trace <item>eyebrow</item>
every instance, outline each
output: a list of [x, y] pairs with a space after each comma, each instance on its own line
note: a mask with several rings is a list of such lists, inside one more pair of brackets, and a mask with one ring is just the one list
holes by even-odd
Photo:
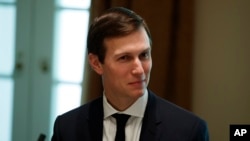
[[143, 51], [151, 51], [152, 48], [150, 46], [148, 47]]
[[151, 51], [151, 47], [148, 47], [141, 52], [150, 52]]
[[[116, 57], [120, 57], [120, 56], [132, 54], [133, 53], [127, 52], [120, 52], [122, 53], [118, 53], [113, 56]], [[150, 52], [151, 51], [151, 47], [150, 46], [140, 52], [141, 53], [146, 52]]]

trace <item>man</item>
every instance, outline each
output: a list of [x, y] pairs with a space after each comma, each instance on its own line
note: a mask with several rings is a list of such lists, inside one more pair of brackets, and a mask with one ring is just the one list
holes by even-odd
[[[133, 141], [208, 141], [208, 133], [206, 123], [195, 115], [171, 103], [156, 96], [154, 93], [147, 89], [150, 77], [150, 73], [152, 66], [151, 51], [152, 45], [150, 32], [144, 20], [137, 14], [125, 8], [118, 7], [109, 9], [99, 17], [95, 19], [89, 29], [87, 43], [89, 63], [95, 72], [101, 76], [104, 90], [103, 96], [78, 108], [64, 114], [58, 117], [55, 122], [54, 131], [52, 141]], [[123, 117], [124, 121], [117, 117]]]

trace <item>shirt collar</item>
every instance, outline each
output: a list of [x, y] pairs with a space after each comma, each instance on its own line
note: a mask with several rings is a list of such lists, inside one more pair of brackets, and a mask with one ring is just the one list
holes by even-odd
[[144, 114], [146, 107], [148, 99], [148, 91], [146, 90], [144, 94], [139, 98], [138, 98], [136, 102], [129, 107], [129, 108], [124, 111], [118, 111], [109, 104], [105, 95], [104, 93], [103, 99], [104, 115], [104, 119], [105, 119], [110, 116], [116, 113], [121, 113], [126, 114], [137, 117], [143, 117], [144, 115]]

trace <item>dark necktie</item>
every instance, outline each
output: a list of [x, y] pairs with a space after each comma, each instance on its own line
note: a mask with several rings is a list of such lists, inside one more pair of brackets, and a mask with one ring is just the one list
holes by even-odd
[[117, 124], [116, 129], [117, 129], [115, 139], [115, 141], [125, 141], [125, 127], [126, 123], [130, 116], [131, 115], [121, 114], [113, 114], [115, 115], [111, 115], [116, 119]]

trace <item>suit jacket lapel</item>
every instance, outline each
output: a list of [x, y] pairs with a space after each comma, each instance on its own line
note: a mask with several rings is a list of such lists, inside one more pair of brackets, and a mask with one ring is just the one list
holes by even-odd
[[89, 111], [89, 127], [91, 139], [91, 141], [100, 141], [102, 140], [103, 130], [103, 104], [102, 97], [98, 99], [90, 104]]
[[157, 119], [156, 112], [157, 107], [156, 106], [156, 98], [154, 94], [150, 91], [148, 91], [148, 101], [146, 109], [143, 120], [141, 132], [140, 139], [140, 141], [151, 141], [156, 140], [157, 127], [160, 123], [161, 121]]

